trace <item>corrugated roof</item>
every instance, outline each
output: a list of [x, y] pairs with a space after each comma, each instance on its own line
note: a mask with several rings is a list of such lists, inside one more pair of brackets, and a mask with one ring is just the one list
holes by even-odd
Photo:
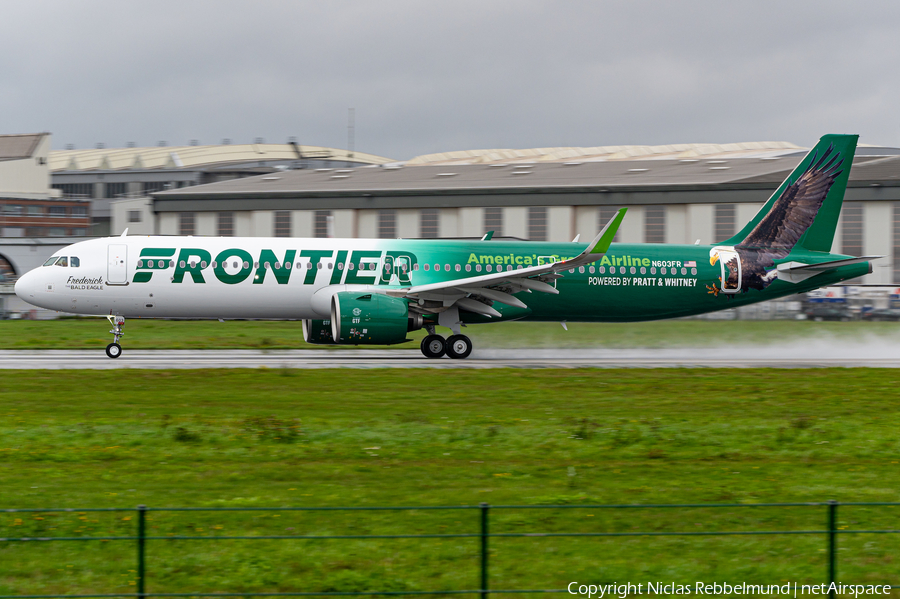
[[0, 135], [0, 160], [12, 160], [28, 158], [32, 156], [40, 143], [49, 133], [44, 132], [35, 134], [18, 134]]
[[363, 153], [325, 147], [287, 144], [236, 144], [226, 145], [154, 147], [71, 150], [50, 151], [49, 164], [51, 172], [62, 171], [161, 169], [192, 168], [260, 161], [289, 161], [304, 158], [358, 162], [364, 164], [383, 164], [393, 162], [389, 158]]
[[[572, 163], [547, 163], [492, 165], [454, 165], [399, 167], [390, 165], [347, 169], [318, 169], [288, 171], [154, 193], [158, 199], [214, 199], [234, 197], [285, 197], [309, 195], [403, 194], [481, 191], [487, 192], [545, 190], [602, 190], [608, 188], [662, 188], [680, 186], [733, 186], [780, 183], [803, 158], [801, 154], [777, 158], [714, 158], [646, 161], [642, 160]], [[850, 181], [890, 180], [900, 177], [900, 158], [856, 157]]]
[[600, 161], [631, 160], [663, 160], [718, 157], [724, 158], [776, 156], [806, 150], [789, 142], [746, 142], [742, 143], [716, 144], [700, 143], [647, 146], [643, 145], [582, 147], [556, 147], [525, 149], [490, 149], [457, 151], [422, 155], [405, 162], [407, 166], [466, 164], [490, 164], [531, 162]]

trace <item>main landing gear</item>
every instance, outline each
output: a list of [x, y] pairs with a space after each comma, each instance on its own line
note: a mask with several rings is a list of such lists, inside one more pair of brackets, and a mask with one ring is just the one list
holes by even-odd
[[108, 357], [114, 359], [119, 357], [122, 353], [122, 349], [118, 341], [124, 334], [122, 327], [124, 326], [125, 320], [124, 316], [110, 315], [107, 318], [113, 328], [108, 332], [114, 335], [114, 341], [106, 347], [106, 353]]
[[445, 354], [452, 359], [465, 359], [472, 353], [472, 342], [467, 336], [459, 334], [450, 336], [446, 340], [439, 335], [433, 333], [428, 335], [422, 340], [421, 347], [422, 354], [429, 358], [440, 358]]

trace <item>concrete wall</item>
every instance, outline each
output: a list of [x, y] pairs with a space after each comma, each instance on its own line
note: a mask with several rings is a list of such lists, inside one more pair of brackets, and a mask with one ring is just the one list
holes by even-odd
[[459, 208], [445, 208], [441, 210], [439, 218], [439, 237], [460, 237]]
[[352, 238], [361, 236], [356, 232], [357, 224], [357, 215], [355, 210], [335, 210], [331, 212], [334, 219], [334, 233], [335, 237], [342, 238], [347, 237]]
[[620, 235], [619, 242], [633, 244], [644, 242], [644, 206], [630, 206], [619, 228]]
[[581, 234], [580, 241], [586, 241], [591, 240], [596, 236], [599, 231], [599, 209], [594, 206], [579, 206], [574, 208], [575, 235]]
[[[485, 234], [484, 225], [484, 208], [458, 208], [458, 225], [459, 235], [463, 237], [481, 237]], [[443, 217], [443, 212], [441, 218]]]
[[886, 257], [873, 262], [873, 273], [863, 278], [865, 284], [890, 284], [892, 280], [892, 247], [893, 207], [891, 202], [864, 202], [863, 219], [863, 251], [865, 255], [878, 255]]
[[372, 210], [359, 210], [357, 213], [357, 237], [362, 238], [377, 238], [378, 228], [378, 211]]
[[684, 205], [672, 205], [666, 207], [666, 214], [665, 237], [666, 243], [673, 244], [684, 244], [691, 243], [688, 239], [688, 206]]
[[314, 231], [315, 215], [315, 211], [292, 211], [291, 219], [292, 237], [307, 238], [313, 237]]
[[274, 236], [274, 213], [271, 211], [255, 211], [251, 213], [251, 226], [252, 236], [261, 237], [270, 237]]
[[48, 164], [51, 136], [47, 134], [39, 143], [32, 157], [19, 160], [0, 161], [0, 192], [18, 197], [37, 199], [47, 198], [50, 193], [50, 174]]
[[[120, 235], [127, 227], [130, 234], [150, 235], [156, 233], [155, 217], [152, 212], [152, 201], [148, 198], [136, 198], [127, 200], [119, 200], [111, 203], [111, 236]], [[130, 212], [139, 212], [140, 222], [129, 222]]]
[[407, 238], [415, 238], [420, 237], [420, 225], [419, 210], [413, 209], [398, 209], [396, 216], [396, 233], [398, 237]]
[[710, 244], [720, 240], [714, 240], [714, 215], [715, 206], [711, 205], [691, 205], [687, 206], [686, 243], [693, 244], [699, 239], [701, 244]]
[[503, 209], [503, 236], [518, 237], [526, 240], [528, 236], [528, 207], [508, 207]]
[[575, 235], [572, 231], [573, 226], [574, 208], [570, 206], [550, 206], [547, 211], [548, 223], [547, 240], [553, 242], [571, 242]]

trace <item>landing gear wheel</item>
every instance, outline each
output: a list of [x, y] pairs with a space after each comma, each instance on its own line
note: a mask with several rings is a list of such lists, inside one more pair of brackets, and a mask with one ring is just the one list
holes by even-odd
[[447, 349], [445, 339], [439, 335], [434, 334], [426, 336], [422, 341], [420, 347], [424, 356], [428, 358], [441, 358], [446, 353]]
[[453, 359], [465, 359], [472, 353], [472, 344], [470, 339], [464, 335], [453, 335], [446, 340], [446, 352], [449, 357]]
[[108, 357], [113, 359], [117, 358], [121, 355], [122, 351], [121, 346], [117, 343], [110, 343], [106, 348], [106, 353]]

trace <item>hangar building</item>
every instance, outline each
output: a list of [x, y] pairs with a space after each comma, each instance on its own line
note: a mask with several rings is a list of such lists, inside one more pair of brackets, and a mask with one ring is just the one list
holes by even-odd
[[[617, 239], [627, 243], [709, 243], [727, 238], [752, 217], [808, 150], [782, 141], [753, 143], [467, 151], [421, 156], [408, 161], [352, 167], [287, 170], [239, 179], [151, 193], [152, 199], [121, 202], [114, 210], [113, 234], [128, 226], [132, 232], [183, 235], [412, 238], [479, 237], [490, 229], [499, 235], [534, 240], [569, 241], [579, 234], [584, 239], [594, 235], [619, 206], [630, 208]], [[835, 250], [850, 255], [884, 255], [863, 284], [900, 284], [900, 149], [860, 146], [855, 159], [834, 246]]]
[[95, 236], [110, 235], [111, 203], [115, 200], [146, 197], [152, 192], [186, 187], [274, 172], [280, 169], [341, 168], [387, 163], [389, 159], [368, 154], [318, 146], [299, 145], [293, 138], [284, 144], [266, 144], [261, 138], [252, 144], [232, 144], [229, 139], [218, 145], [166, 146], [164, 141], [155, 147], [104, 148], [82, 149], [57, 150], [49, 153], [49, 167], [52, 174], [52, 186], [66, 198], [89, 200], [92, 206], [92, 227], [89, 234]]

